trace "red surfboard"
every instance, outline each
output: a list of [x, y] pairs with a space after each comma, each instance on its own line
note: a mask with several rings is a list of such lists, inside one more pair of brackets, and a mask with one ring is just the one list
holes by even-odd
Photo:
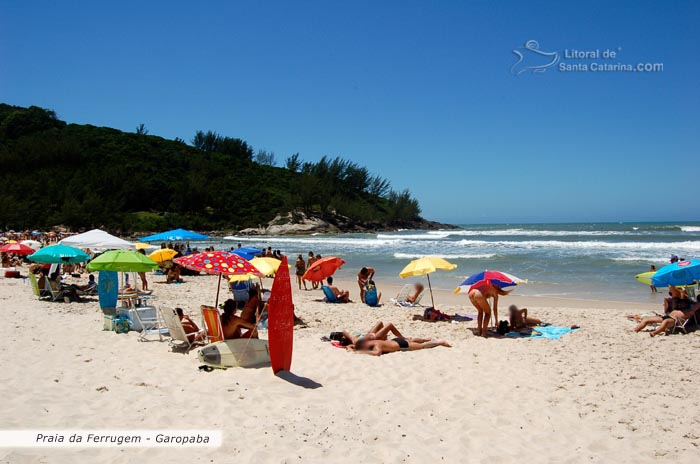
[[268, 339], [271, 365], [275, 375], [280, 371], [289, 371], [291, 367], [293, 346], [294, 311], [289, 270], [286, 257], [284, 257], [276, 273], [268, 303]]

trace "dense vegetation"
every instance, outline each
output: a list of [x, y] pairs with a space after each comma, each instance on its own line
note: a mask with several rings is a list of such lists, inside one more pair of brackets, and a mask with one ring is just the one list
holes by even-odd
[[182, 140], [168, 140], [148, 134], [146, 127], [140, 124], [133, 133], [89, 125], [67, 124], [57, 118], [54, 112], [37, 107], [23, 108], [0, 103], [0, 229], [46, 228], [60, 224], [73, 228], [102, 227], [117, 231], [151, 231], [179, 227], [201, 230], [229, 230], [266, 224], [277, 214], [295, 210], [322, 217], [341, 215], [349, 217], [352, 222], [389, 226], [399, 226], [419, 219], [420, 207], [407, 191], [396, 193], [387, 180], [370, 174], [367, 169], [345, 159], [325, 157], [316, 163], [304, 162], [297, 153], [286, 159], [283, 167], [275, 167], [275, 154], [262, 151], [256, 152], [245, 141], [209, 132], [197, 131], [189, 145]]

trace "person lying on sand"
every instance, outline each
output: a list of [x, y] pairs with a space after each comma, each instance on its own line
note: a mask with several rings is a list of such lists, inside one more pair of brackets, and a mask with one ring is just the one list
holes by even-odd
[[[224, 339], [253, 338], [258, 338], [258, 335], [256, 326], [240, 317], [235, 314], [236, 310], [235, 302], [229, 298], [224, 304], [224, 311], [221, 317], [221, 320]], [[248, 329], [244, 334], [242, 331], [243, 329]]]
[[[341, 345], [354, 348], [359, 340], [387, 340], [389, 332], [400, 338], [405, 338], [391, 322], [386, 324], [379, 320], [367, 333], [355, 336], [351, 335], [347, 332], [343, 330], [341, 340], [340, 338]], [[421, 339], [408, 339], [416, 341]], [[422, 339], [426, 341], [430, 339]]]
[[511, 330], [516, 330], [535, 327], [543, 323], [538, 318], [528, 317], [528, 308], [518, 309], [517, 305], [510, 305], [509, 310], [509, 323]]
[[355, 350], [359, 352], [375, 356], [379, 356], [383, 354], [401, 351], [413, 351], [441, 346], [450, 347], [452, 346], [444, 340], [432, 341], [429, 339], [419, 339], [422, 341], [416, 341], [417, 339], [407, 339], [398, 337], [391, 340], [359, 340], [354, 346]]
[[333, 278], [328, 276], [327, 281], [327, 285], [335, 295], [339, 302], [350, 302], [349, 295], [349, 291], [345, 290], [340, 291], [337, 287], [333, 286]]
[[658, 328], [649, 334], [653, 337], [673, 328], [676, 324], [681, 325], [685, 323], [690, 318], [700, 309], [700, 296], [697, 302], [689, 309], [685, 311], [678, 310], [674, 310], [669, 313], [662, 316], [655, 316], [643, 318], [633, 331], [638, 332], [642, 330], [650, 324], [656, 323], [660, 324]]

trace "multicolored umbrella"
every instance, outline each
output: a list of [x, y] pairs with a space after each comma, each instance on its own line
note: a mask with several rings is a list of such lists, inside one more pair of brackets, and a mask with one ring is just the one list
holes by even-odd
[[341, 267], [345, 262], [343, 259], [332, 256], [322, 258], [316, 261], [307, 269], [302, 278], [306, 280], [319, 282], [333, 275], [335, 271]]
[[146, 272], [151, 271], [159, 266], [156, 262], [144, 255], [138, 252], [130, 250], [111, 250], [102, 254], [90, 262], [86, 268], [90, 271], [136, 272]]
[[686, 260], [667, 265], [658, 270], [652, 277], [651, 281], [655, 287], [665, 287], [670, 285], [675, 286], [681, 286], [690, 285], [700, 280], [700, 260], [695, 259], [691, 260]]
[[19, 243], [9, 243], [1, 247], [0, 248], [0, 252], [5, 253], [10, 253], [18, 255], [28, 255], [32, 254], [36, 251], [29, 246]]
[[503, 272], [491, 270], [486, 270], [470, 276], [457, 287], [454, 291], [455, 294], [462, 292], [467, 292], [475, 288], [479, 288], [487, 284], [491, 284], [500, 288], [517, 285], [528, 282], [527, 281]]
[[219, 282], [217, 286], [217, 291], [215, 307], [218, 306], [221, 276], [223, 275], [230, 276], [241, 274], [248, 274], [261, 275], [258, 269], [253, 266], [249, 261], [237, 255], [223, 251], [216, 251], [212, 252], [204, 252], [178, 257], [172, 261], [186, 268], [198, 271], [202, 271], [208, 274], [219, 275]]
[[52, 264], [56, 263], [60, 264], [73, 263], [78, 263], [87, 261], [91, 258], [88, 254], [77, 248], [65, 245], [56, 244], [56, 245], [47, 246], [28, 256], [28, 259], [35, 262], [45, 264]]
[[148, 257], [156, 262], [160, 264], [166, 261], [172, 260], [178, 253], [178, 251], [167, 248], [159, 249], [149, 254]]
[[441, 258], [432, 256], [426, 256], [412, 261], [399, 273], [400, 277], [405, 278], [413, 276], [426, 275], [428, 280], [432, 306], [435, 306], [429, 274], [438, 270], [453, 270], [458, 266]]

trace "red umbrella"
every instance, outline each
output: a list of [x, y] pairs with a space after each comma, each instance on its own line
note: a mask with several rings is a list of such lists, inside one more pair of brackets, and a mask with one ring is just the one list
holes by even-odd
[[26, 245], [19, 243], [11, 243], [0, 247], [0, 252], [7, 253], [11, 253], [19, 255], [27, 255], [32, 254], [36, 251]]
[[342, 259], [337, 257], [329, 256], [316, 261], [306, 271], [302, 277], [304, 280], [315, 281], [321, 281], [334, 274], [334, 272], [342, 266], [346, 262]]
[[260, 274], [260, 272], [247, 260], [237, 255], [223, 251], [215, 251], [213, 252], [205, 252], [188, 255], [174, 259], [174, 262], [186, 268], [198, 271], [202, 271], [208, 274], [219, 275], [219, 285], [217, 286], [216, 307], [218, 304], [221, 276], [224, 275], [230, 276], [238, 274]]

